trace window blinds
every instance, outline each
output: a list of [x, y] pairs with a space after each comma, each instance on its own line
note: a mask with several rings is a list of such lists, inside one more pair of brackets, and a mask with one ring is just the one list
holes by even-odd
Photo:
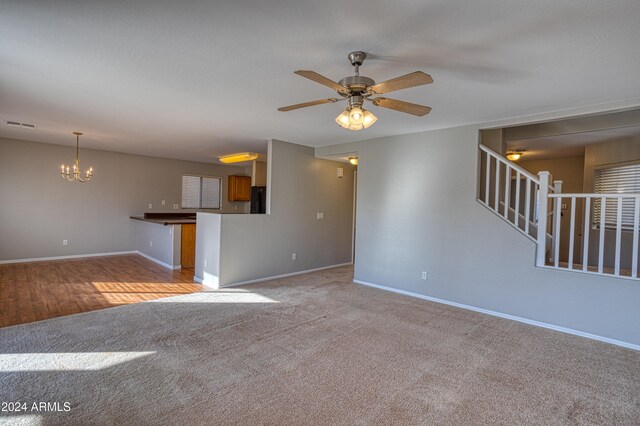
[[201, 190], [202, 198], [202, 203], [201, 207], [207, 209], [220, 209], [220, 202], [221, 198], [220, 196], [221, 182], [221, 178], [202, 177], [202, 192]]
[[188, 208], [195, 209], [199, 208], [210, 209], [221, 209], [221, 187], [222, 179], [215, 177], [209, 177], [186, 175], [182, 175], [182, 208]]
[[200, 208], [200, 177], [194, 176], [182, 175], [182, 208]]
[[[600, 194], [640, 194], [640, 164], [634, 164], [632, 165], [621, 166], [599, 169], [596, 170], [594, 176], [594, 192]], [[635, 198], [623, 198], [622, 205], [622, 229], [633, 229], [633, 223], [635, 204]], [[614, 198], [608, 198], [606, 201], [605, 214], [605, 226], [616, 228], [617, 214], [618, 201]], [[593, 222], [594, 226], [599, 226], [600, 222], [601, 206], [601, 199], [594, 199], [594, 207]]]

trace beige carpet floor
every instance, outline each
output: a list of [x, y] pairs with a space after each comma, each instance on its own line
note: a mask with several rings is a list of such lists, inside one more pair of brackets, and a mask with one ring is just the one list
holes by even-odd
[[[27, 412], [0, 413], [0, 423], [57, 425], [150, 424], [495, 424], [640, 424], [640, 352], [350, 283], [353, 269], [346, 267], [216, 292], [192, 294], [0, 329], [0, 402], [26, 402]], [[39, 410], [33, 411], [33, 402], [59, 403]]]

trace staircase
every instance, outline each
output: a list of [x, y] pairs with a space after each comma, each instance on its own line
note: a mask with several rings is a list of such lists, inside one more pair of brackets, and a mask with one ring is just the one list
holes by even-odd
[[[522, 234], [536, 243], [536, 266], [541, 267], [638, 280], [638, 245], [640, 233], [640, 194], [562, 193], [562, 181], [552, 181], [551, 173], [542, 171], [536, 176], [487, 147], [479, 144], [480, 167], [478, 201]], [[561, 217], [565, 214], [570, 215], [568, 232], [562, 229]], [[561, 240], [569, 242], [563, 250]], [[633, 223], [628, 220], [632, 215]], [[626, 214], [624, 223], [623, 210]]]

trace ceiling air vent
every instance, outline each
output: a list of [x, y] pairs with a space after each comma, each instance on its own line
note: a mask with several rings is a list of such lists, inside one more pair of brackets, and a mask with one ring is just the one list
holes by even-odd
[[15, 127], [20, 127], [30, 129], [35, 129], [36, 126], [33, 124], [16, 122], [14, 121], [6, 121], [7, 125]]

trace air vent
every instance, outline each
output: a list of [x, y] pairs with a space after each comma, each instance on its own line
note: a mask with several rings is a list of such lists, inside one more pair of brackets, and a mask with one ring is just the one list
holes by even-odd
[[15, 127], [20, 127], [30, 129], [34, 129], [37, 127], [33, 124], [16, 122], [12, 121], [6, 121], [7, 125]]

